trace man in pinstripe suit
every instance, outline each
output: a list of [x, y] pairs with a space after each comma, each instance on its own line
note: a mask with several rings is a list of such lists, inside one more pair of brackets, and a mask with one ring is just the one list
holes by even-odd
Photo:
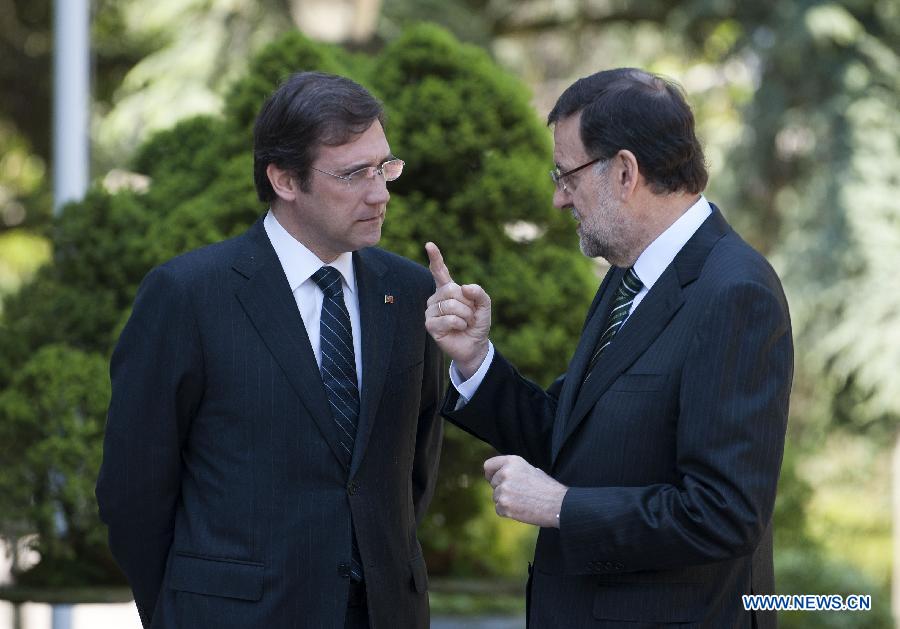
[[258, 196], [271, 208], [244, 235], [180, 256], [153, 270], [144, 280], [111, 361], [112, 393], [97, 497], [112, 551], [130, 581], [143, 625], [157, 629], [361, 629], [428, 628], [429, 618], [426, 569], [416, 531], [433, 492], [441, 434], [437, 411], [441, 393], [440, 353], [422, 325], [422, 310], [435, 285], [427, 269], [377, 248], [389, 196], [386, 183], [399, 177], [404, 163], [392, 155], [383, 130], [382, 105], [360, 86], [342, 77], [306, 72], [289, 77], [262, 107], [254, 130], [254, 173]]
[[478, 285], [455, 285], [436, 246], [426, 244], [438, 288], [426, 311], [426, 327], [453, 362], [444, 416], [502, 452], [484, 465], [499, 514], [541, 527], [529, 584], [529, 625], [538, 629], [696, 627], [713, 629], [775, 626], [774, 614], [744, 612], [740, 595], [770, 592], [774, 588], [771, 521], [784, 444], [793, 355], [789, 314], [780, 283], [771, 266], [730, 228], [719, 210], [701, 195], [708, 179], [690, 108], [677, 85], [635, 69], [617, 69], [582, 78], [565, 91], [549, 116], [555, 139], [554, 206], [572, 212], [585, 256], [602, 256], [612, 264], [588, 312], [583, 333], [567, 371], [546, 391], [523, 378], [489, 341], [490, 299]]

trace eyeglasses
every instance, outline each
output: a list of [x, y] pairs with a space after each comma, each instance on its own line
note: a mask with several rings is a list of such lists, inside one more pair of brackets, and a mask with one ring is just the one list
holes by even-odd
[[596, 158], [575, 168], [562, 173], [558, 167], [551, 171], [550, 172], [550, 177], [557, 189], [563, 192], [567, 192], [569, 191], [563, 179], [602, 160], [602, 158]]
[[386, 182], [396, 180], [402, 173], [405, 162], [399, 159], [392, 159], [386, 161], [377, 167], [371, 166], [365, 167], [352, 172], [347, 175], [340, 175], [313, 167], [310, 168], [316, 171], [347, 182], [348, 187], [352, 185], [358, 185], [362, 182], [373, 180], [377, 174], [383, 176]]

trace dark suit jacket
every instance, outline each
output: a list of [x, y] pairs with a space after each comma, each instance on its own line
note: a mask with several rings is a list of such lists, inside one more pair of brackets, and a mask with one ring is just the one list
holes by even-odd
[[433, 492], [441, 435], [437, 412], [442, 380], [440, 354], [424, 327], [424, 308], [434, 286], [427, 269], [379, 249], [364, 249], [353, 255], [359, 298], [362, 339], [361, 409], [352, 464], [345, 462], [316, 361], [290, 287], [260, 220], [244, 235], [181, 256], [153, 270], [144, 281], [111, 361], [112, 395], [97, 495], [102, 519], [108, 524], [110, 547], [131, 584], [144, 626], [160, 629], [342, 628], [347, 607], [352, 517], [364, 566], [372, 628], [428, 627], [427, 572], [415, 531]]
[[[764, 259], [743, 242], [715, 208], [631, 315], [598, 362], [586, 384], [581, 385], [587, 363], [601, 333], [624, 270], [613, 267], [606, 276], [589, 311], [583, 335], [566, 373], [546, 391], [523, 378], [498, 352], [478, 391], [466, 406], [454, 412], [456, 397], [451, 393], [443, 409], [448, 418], [504, 453], [518, 454], [570, 488], [562, 506], [559, 529], [540, 529], [530, 587], [530, 627], [539, 628], [655, 627], [672, 625], [716, 629], [753, 626], [754, 618], [742, 608], [741, 594], [773, 590], [771, 518], [782, 457], [792, 373], [792, 340], [787, 306], [778, 278]], [[774, 626], [774, 616], [756, 616], [758, 626]]]

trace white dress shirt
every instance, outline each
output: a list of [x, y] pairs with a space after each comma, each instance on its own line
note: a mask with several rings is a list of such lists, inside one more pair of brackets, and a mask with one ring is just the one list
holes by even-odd
[[[634, 270], [643, 285], [633, 301], [626, 320], [628, 319], [678, 253], [711, 213], [712, 209], [703, 195], [668, 228], [655, 239], [640, 255], [633, 266]], [[457, 408], [464, 406], [474, 395], [481, 383], [492, 361], [494, 353], [493, 344], [489, 342], [488, 354], [475, 374], [465, 382], [453, 361], [450, 367], [450, 380], [460, 395]]]
[[[312, 347], [317, 363], [321, 369], [320, 327], [321, 311], [324, 294], [311, 277], [317, 270], [326, 264], [306, 247], [287, 232], [270, 210], [264, 220], [264, 228], [280, 262], [291, 289]], [[358, 295], [351, 253], [345, 252], [327, 265], [335, 268], [341, 273], [344, 299], [350, 318], [358, 387], [362, 392], [361, 332]]]

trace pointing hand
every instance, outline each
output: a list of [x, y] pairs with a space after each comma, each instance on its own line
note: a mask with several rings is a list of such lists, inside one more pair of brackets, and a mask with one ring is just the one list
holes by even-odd
[[470, 378], [480, 366], [488, 352], [488, 337], [491, 321], [491, 302], [486, 292], [478, 284], [459, 285], [454, 282], [438, 248], [432, 241], [424, 245], [430, 261], [429, 266], [437, 288], [427, 302], [425, 326], [441, 349], [455, 361], [457, 368], [465, 379]]

